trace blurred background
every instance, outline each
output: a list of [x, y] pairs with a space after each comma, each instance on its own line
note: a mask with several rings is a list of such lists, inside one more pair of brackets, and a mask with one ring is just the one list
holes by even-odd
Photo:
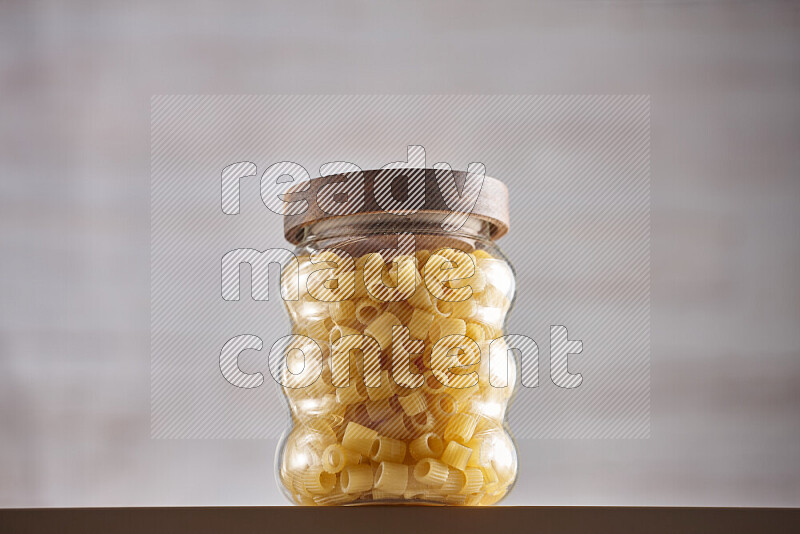
[[[183, 2], [3, 1], [0, 5], [0, 293], [0, 506], [284, 505], [273, 479], [274, 440], [150, 440], [150, 99], [153, 94], [491, 93], [496, 94], [649, 94], [651, 98], [651, 438], [635, 440], [522, 440], [526, 459], [517, 488], [503, 504], [582, 505], [800, 506], [800, 165], [800, 3], [776, 1], [450, 2]], [[502, 245], [513, 258], [513, 240]], [[512, 198], [512, 212], [525, 209]]]

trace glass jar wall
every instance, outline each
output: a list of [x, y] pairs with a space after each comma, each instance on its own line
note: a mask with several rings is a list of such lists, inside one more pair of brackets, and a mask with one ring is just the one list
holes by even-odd
[[[286, 433], [277, 455], [277, 476], [289, 500], [302, 506], [382, 503], [492, 505], [504, 497], [517, 479], [517, 452], [505, 424], [506, 411], [517, 382], [517, 362], [502, 340], [504, 323], [515, 294], [514, 271], [492, 239], [493, 226], [480, 217], [471, 217], [456, 231], [443, 231], [440, 215], [423, 211], [404, 217], [381, 213], [365, 213], [314, 221], [302, 227], [295, 252], [297, 259], [282, 271], [283, 285], [299, 282], [299, 298], [285, 301], [292, 325], [280, 381], [291, 411], [292, 427]], [[311, 383], [305, 378], [309, 372], [317, 378]]]

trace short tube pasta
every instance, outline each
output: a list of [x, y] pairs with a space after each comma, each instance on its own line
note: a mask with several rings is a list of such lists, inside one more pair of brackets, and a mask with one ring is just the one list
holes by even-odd
[[[392, 254], [372, 252], [353, 257], [350, 267], [344, 253], [316, 255], [317, 264], [310, 267], [308, 256], [299, 260], [301, 299], [287, 302], [295, 335], [311, 337], [322, 353], [321, 377], [307, 387], [283, 389], [289, 398], [294, 428], [286, 439], [280, 465], [280, 480], [295, 503], [320, 506], [399, 501], [473, 506], [493, 504], [503, 497], [514, 482], [516, 467], [515, 451], [502, 425], [509, 394], [490, 385], [489, 372], [498, 373], [497, 366], [489, 367], [490, 341], [502, 336], [503, 317], [513, 296], [513, 278], [503, 262], [483, 250], [423, 249], [410, 253], [404, 251], [391, 262]], [[355, 286], [352, 295], [337, 301], [317, 301], [304, 290], [310, 272], [320, 272], [311, 277], [315, 294], [342, 297], [341, 282]], [[309, 340], [298, 336], [298, 348], [311, 347]], [[300, 381], [290, 371], [286, 376], [287, 385]], [[367, 269], [377, 277], [364, 283]], [[326, 269], [324, 261], [340, 266]], [[516, 384], [516, 373], [507, 382]], [[433, 348], [444, 337], [447, 341]]]
[[322, 495], [330, 493], [333, 489], [336, 482], [336, 475], [325, 471], [320, 467], [312, 467], [307, 470], [302, 480], [304, 488], [310, 493], [316, 495]]
[[340, 483], [342, 491], [347, 494], [352, 494], [367, 491], [373, 487], [373, 472], [372, 468], [369, 464], [349, 465], [343, 470], [340, 476]]
[[336, 443], [328, 446], [323, 453], [322, 458], [322, 465], [324, 470], [330, 473], [338, 473], [343, 470], [346, 466], [358, 464], [362, 458], [361, 454], [351, 450], [346, 449], [341, 445]]
[[351, 421], [347, 426], [342, 441], [342, 446], [365, 456], [369, 456], [372, 448], [373, 442], [378, 438], [378, 433], [374, 430]]
[[469, 459], [473, 452], [470, 448], [460, 444], [454, 441], [450, 441], [447, 445], [442, 455], [441, 460], [445, 463], [459, 470], [464, 470], [467, 466]]
[[444, 449], [443, 441], [436, 433], [428, 432], [410, 442], [408, 449], [411, 456], [416, 460], [420, 460], [424, 458], [436, 458], [440, 457]]
[[398, 401], [406, 415], [413, 416], [418, 414], [426, 409], [426, 403], [424, 395], [421, 391], [415, 390], [415, 391], [405, 396], [398, 397]]
[[459, 413], [452, 417], [448, 422], [445, 429], [444, 439], [449, 441], [454, 440], [462, 444], [466, 445], [473, 435], [477, 426], [478, 418], [475, 414]]
[[370, 458], [376, 462], [389, 462], [402, 463], [406, 454], [407, 446], [404, 441], [383, 436], [379, 436], [374, 441], [370, 450]]
[[447, 480], [449, 472], [449, 467], [439, 460], [431, 458], [423, 458], [415, 465], [413, 473], [415, 478], [422, 483], [439, 489]]
[[378, 466], [375, 472], [374, 488], [392, 494], [402, 494], [406, 489], [408, 481], [408, 466], [397, 463], [383, 461]]

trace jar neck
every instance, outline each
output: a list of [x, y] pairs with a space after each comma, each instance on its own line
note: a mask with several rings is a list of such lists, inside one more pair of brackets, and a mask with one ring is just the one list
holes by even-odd
[[491, 243], [491, 226], [481, 219], [470, 217], [459, 230], [449, 231], [442, 229], [442, 214], [420, 212], [406, 216], [399, 216], [385, 213], [350, 215], [320, 221], [305, 227], [299, 245], [302, 246], [318, 242], [334, 243], [341, 240], [380, 235], [406, 233], [423, 236], [446, 236], [452, 239], [462, 239], [472, 242], [480, 241]]

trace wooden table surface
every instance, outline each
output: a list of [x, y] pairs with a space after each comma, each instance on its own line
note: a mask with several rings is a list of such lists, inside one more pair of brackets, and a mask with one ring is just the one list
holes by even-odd
[[358, 533], [408, 532], [457, 533], [480, 532], [496, 534], [499, 528], [504, 532], [576, 533], [631, 532], [668, 533], [763, 532], [800, 532], [800, 509], [780, 508], [681, 508], [659, 507], [513, 507], [467, 508], [407, 506], [362, 506], [318, 508], [298, 507], [98, 508], [0, 509], [0, 532], [26, 533], [31, 532], [113, 532], [117, 533], [142, 532], [191, 532], [195, 534], [223, 532], [245, 533], [254, 532], [300, 533], [320, 531]]

